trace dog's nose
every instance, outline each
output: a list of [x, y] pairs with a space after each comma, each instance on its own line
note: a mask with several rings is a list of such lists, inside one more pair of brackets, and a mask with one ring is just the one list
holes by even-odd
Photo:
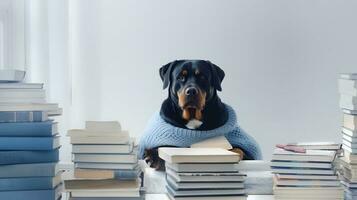
[[185, 91], [186, 96], [193, 96], [197, 94], [198, 92], [198, 90], [194, 87], [188, 87]]

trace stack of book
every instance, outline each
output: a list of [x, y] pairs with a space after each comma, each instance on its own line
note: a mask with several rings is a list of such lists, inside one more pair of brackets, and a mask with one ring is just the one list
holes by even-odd
[[73, 161], [75, 166], [74, 173], [65, 176], [65, 189], [69, 194], [71, 200], [87, 200], [95, 197], [103, 199], [141, 199], [140, 191], [141, 183], [140, 175], [142, 170], [139, 167], [137, 157], [137, 150], [134, 146], [134, 140], [129, 135], [128, 131], [122, 131], [119, 123], [114, 121], [87, 121], [84, 129], [77, 129], [69, 130], [68, 133], [72, 146]]
[[245, 175], [238, 172], [236, 164], [237, 165], [240, 160], [240, 155], [224, 149], [218, 148], [159, 148], [159, 157], [165, 161], [166, 168], [167, 186], [166, 186], [169, 198], [173, 200], [204, 200], [208, 199], [221, 200], [235, 200], [246, 199], [246, 195], [244, 187], [244, 183]]
[[51, 115], [60, 115], [61, 111], [56, 104], [47, 104], [45, 98], [45, 91], [42, 84], [30, 83], [24, 83], [22, 80], [25, 74], [23, 71], [11, 70], [0, 70], [0, 199], [13, 200], [18, 200], [22, 199], [31, 200], [57, 200], [61, 198], [62, 187], [61, 172], [58, 167], [60, 143], [58, 133], [58, 124], [49, 118]]
[[342, 74], [339, 80], [340, 106], [343, 112], [342, 140], [343, 144], [344, 156], [340, 158], [341, 170], [341, 174], [342, 182], [345, 187], [345, 193], [346, 199], [357, 199], [357, 74]]
[[[340, 145], [338, 144], [325, 145], [321, 144], [316, 145], [306, 144], [289, 144], [281, 148], [276, 148], [272, 157], [271, 166], [273, 174], [274, 184], [273, 188], [275, 199], [317, 199], [321, 200], [330, 199], [332, 200], [343, 199], [343, 189], [337, 175], [334, 165], [335, 158]], [[295, 152], [299, 150], [300, 153]]]

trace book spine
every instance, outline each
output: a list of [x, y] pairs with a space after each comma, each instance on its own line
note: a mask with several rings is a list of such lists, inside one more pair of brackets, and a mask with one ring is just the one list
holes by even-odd
[[50, 150], [54, 149], [54, 139], [58, 137], [1, 137], [0, 144], [0, 150], [15, 150], [13, 151], [20, 150]]
[[58, 168], [56, 163], [37, 163], [33, 164], [27, 164], [7, 165], [0, 165], [0, 178], [7, 178], [26, 177], [46, 177], [55, 176], [58, 172]]
[[38, 137], [52, 136], [52, 129], [54, 122], [50, 121], [46, 121], [44, 122], [29, 122], [9, 123], [0, 123], [0, 136], [14, 137], [23, 136], [40, 136]]
[[58, 162], [59, 160], [59, 151], [60, 150], [56, 149], [55, 150], [47, 151], [0, 151], [0, 165], [20, 164], [39, 163]]
[[139, 175], [139, 171], [137, 170], [119, 170], [114, 172], [114, 176], [116, 179], [127, 180], [132, 180], [137, 179], [138, 175]]
[[58, 186], [54, 189], [48, 190], [31, 190], [11, 191], [0, 191], [0, 199], [3, 200], [56, 200], [60, 199], [63, 188], [62, 186]]
[[52, 189], [53, 187], [53, 177], [29, 177], [27, 178], [14, 178], [4, 179], [0, 179], [0, 191], [5, 191], [24, 190], [43, 190]]
[[41, 111], [3, 111], [5, 112], [0, 112], [0, 123], [5, 123], [24, 122], [40, 122], [47, 121], [48, 119], [48, 117], [47, 112]]

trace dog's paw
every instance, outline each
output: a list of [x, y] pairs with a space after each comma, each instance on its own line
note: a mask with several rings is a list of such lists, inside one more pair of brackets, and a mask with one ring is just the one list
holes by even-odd
[[152, 168], [156, 169], [157, 170], [164, 171], [165, 169], [165, 165], [164, 160], [160, 159], [158, 155], [158, 149], [151, 149], [149, 150], [145, 150], [144, 157], [145, 162]]
[[243, 150], [242, 150], [239, 148], [234, 148], [229, 151], [231, 151], [239, 154], [240, 156], [241, 161], [244, 157], [244, 153]]

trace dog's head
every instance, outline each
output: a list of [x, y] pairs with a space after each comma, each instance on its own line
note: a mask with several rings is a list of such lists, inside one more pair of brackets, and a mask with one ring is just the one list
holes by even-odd
[[222, 91], [221, 83], [225, 75], [224, 71], [214, 64], [209, 61], [201, 60], [177, 60], [167, 64], [160, 68], [160, 75], [163, 82], [163, 87], [165, 90], [168, 86], [170, 98], [172, 98], [182, 110], [182, 118], [188, 121], [193, 119], [202, 120], [202, 112], [208, 102], [216, 95], [216, 91]]

